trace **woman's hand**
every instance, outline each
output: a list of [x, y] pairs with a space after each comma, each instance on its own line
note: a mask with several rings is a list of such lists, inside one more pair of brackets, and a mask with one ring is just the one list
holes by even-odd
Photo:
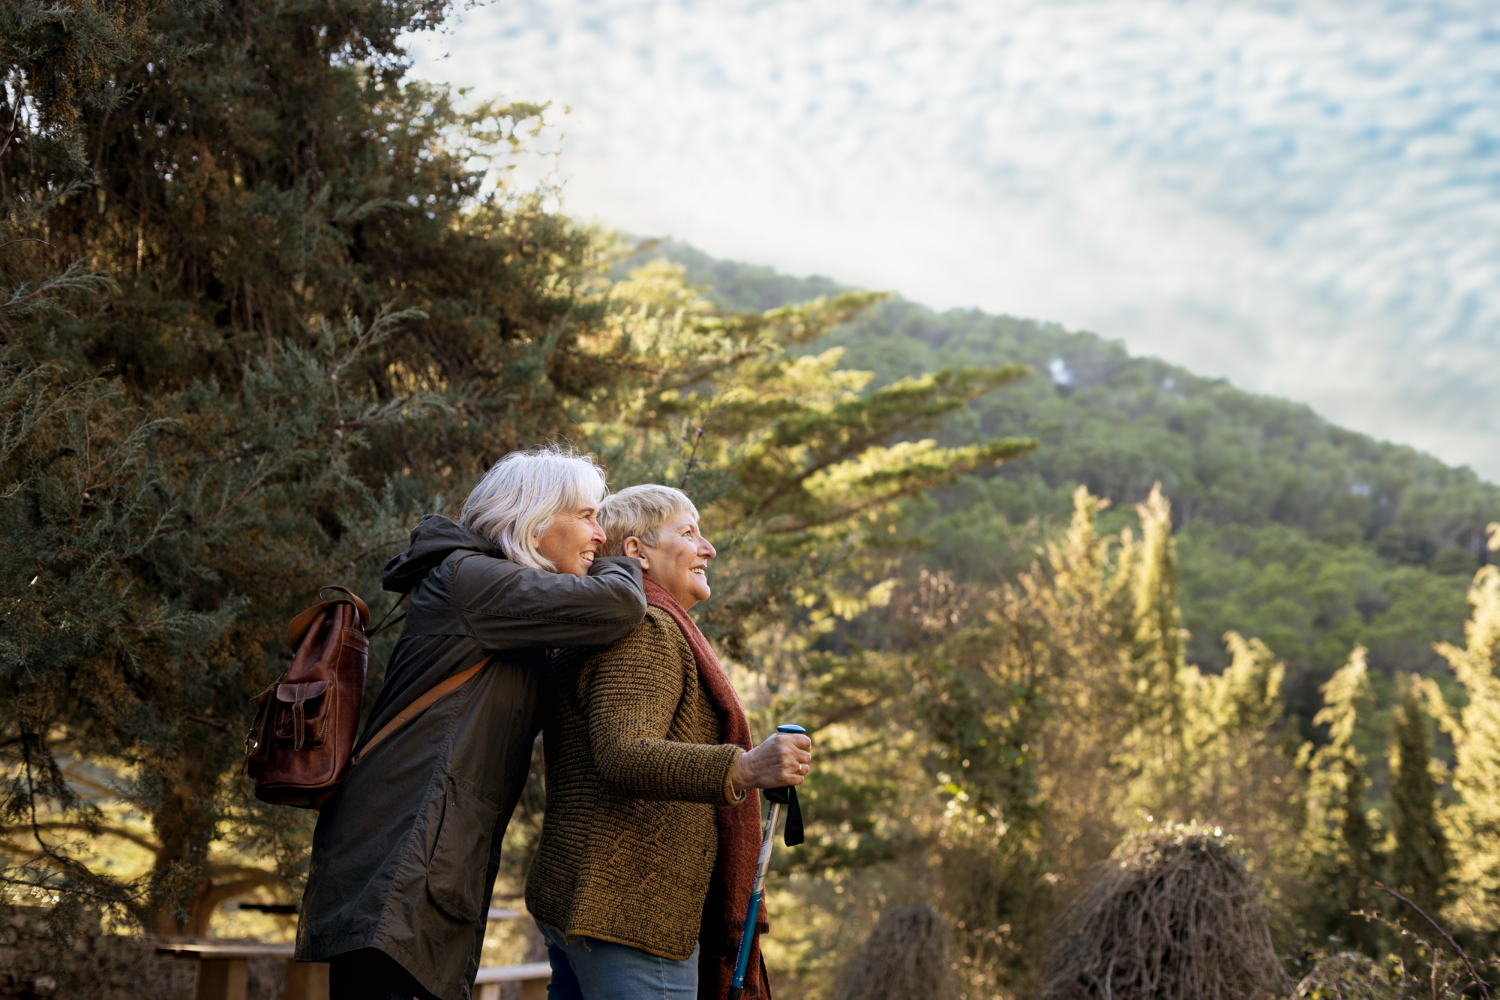
[[739, 755], [730, 775], [735, 792], [742, 795], [749, 788], [773, 788], [801, 785], [811, 768], [811, 740], [806, 734], [790, 733], [775, 733], [756, 748]]

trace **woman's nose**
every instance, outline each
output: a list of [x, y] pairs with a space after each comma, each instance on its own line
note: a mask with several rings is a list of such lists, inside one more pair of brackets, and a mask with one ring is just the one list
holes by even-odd
[[705, 559], [711, 559], [716, 557], [716, 549], [706, 538], [702, 538], [699, 552]]
[[594, 544], [601, 546], [607, 541], [607, 535], [598, 524], [592, 525], [591, 540]]

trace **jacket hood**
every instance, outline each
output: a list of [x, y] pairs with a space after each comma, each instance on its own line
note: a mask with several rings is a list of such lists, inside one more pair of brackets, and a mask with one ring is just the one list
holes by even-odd
[[484, 553], [493, 557], [504, 558], [504, 553], [487, 538], [441, 515], [426, 515], [412, 531], [409, 547], [386, 564], [383, 573], [383, 589], [399, 593], [409, 593], [434, 569], [455, 551], [468, 550]]

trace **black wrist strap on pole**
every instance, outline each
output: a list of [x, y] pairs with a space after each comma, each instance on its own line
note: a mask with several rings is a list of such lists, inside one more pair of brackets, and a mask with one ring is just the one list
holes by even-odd
[[804, 840], [804, 829], [802, 816], [795, 785], [764, 790], [765, 797], [770, 801], [787, 806], [787, 816], [784, 829], [784, 844], [789, 847], [800, 845]]

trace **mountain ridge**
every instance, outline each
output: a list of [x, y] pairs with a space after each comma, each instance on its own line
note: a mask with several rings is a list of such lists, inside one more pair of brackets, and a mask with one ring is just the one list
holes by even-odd
[[[1080, 483], [1114, 503], [1111, 525], [1120, 526], [1157, 481], [1172, 502], [1179, 546], [1190, 658], [1213, 670], [1227, 662], [1220, 638], [1229, 629], [1260, 636], [1288, 662], [1287, 701], [1291, 713], [1309, 720], [1318, 703], [1317, 687], [1342, 663], [1356, 642], [1369, 647], [1371, 667], [1387, 689], [1398, 672], [1415, 670], [1442, 676], [1447, 668], [1431, 649], [1433, 641], [1460, 641], [1468, 578], [1492, 557], [1485, 544], [1485, 526], [1500, 519], [1500, 487], [1421, 451], [1340, 427], [1300, 403], [1252, 393], [1155, 358], [1132, 356], [1120, 342], [1050, 323], [969, 310], [936, 311], [894, 296], [807, 348], [842, 347], [846, 366], [874, 371], [878, 384], [934, 368], [1022, 362], [1035, 369], [1033, 377], [977, 403], [944, 431], [953, 443], [991, 436], [1027, 436], [1041, 442], [1035, 454], [913, 506], [914, 528], [928, 536], [932, 563], [971, 578], [1010, 572], [1029, 559], [1040, 531], [1065, 519], [1073, 486]], [[684, 267], [687, 278], [728, 309], [759, 311], [847, 289], [829, 278], [783, 276], [771, 268], [719, 260], [684, 243], [651, 240], [622, 269], [659, 257]]]

